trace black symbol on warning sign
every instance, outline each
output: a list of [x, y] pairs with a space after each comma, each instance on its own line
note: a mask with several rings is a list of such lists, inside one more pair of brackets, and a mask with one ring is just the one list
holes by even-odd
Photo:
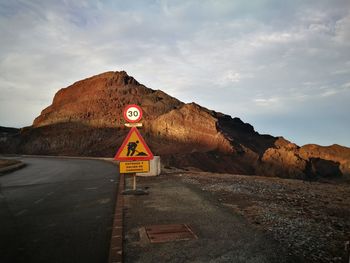
[[136, 142], [129, 142], [127, 145], [127, 156], [134, 156], [135, 152], [137, 153], [136, 156], [147, 156], [147, 154], [143, 152], [141, 152], [137, 150], [136, 150], [139, 143], [138, 139]]

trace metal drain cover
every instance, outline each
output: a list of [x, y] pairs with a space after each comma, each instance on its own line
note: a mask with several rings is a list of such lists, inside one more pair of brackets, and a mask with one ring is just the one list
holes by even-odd
[[146, 232], [147, 236], [151, 243], [159, 243], [184, 240], [198, 239], [198, 238], [193, 232], [190, 226], [186, 224], [171, 224], [169, 225], [153, 225], [145, 227]]

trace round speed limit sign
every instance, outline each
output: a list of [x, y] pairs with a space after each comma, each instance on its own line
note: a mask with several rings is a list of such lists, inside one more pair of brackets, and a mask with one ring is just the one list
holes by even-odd
[[142, 117], [142, 109], [137, 105], [129, 105], [124, 109], [123, 114], [124, 118], [127, 122], [134, 123], [140, 121]]

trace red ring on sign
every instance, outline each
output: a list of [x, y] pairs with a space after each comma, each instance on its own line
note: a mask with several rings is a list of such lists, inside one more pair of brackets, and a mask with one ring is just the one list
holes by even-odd
[[[131, 104], [133, 105], [129, 105], [125, 107], [123, 112], [123, 116], [126, 121], [130, 123], [135, 123], [139, 121], [140, 120], [141, 120], [143, 113], [141, 107], [135, 104]], [[127, 115], [127, 113], [128, 109], [133, 108], [131, 107], [137, 108], [139, 112], [139, 115], [137, 119], [133, 120], [129, 119]]]

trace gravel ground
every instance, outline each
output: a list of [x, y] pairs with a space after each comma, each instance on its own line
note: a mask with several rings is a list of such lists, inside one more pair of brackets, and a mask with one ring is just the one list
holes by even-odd
[[255, 176], [228, 175], [198, 172], [187, 172], [185, 173], [176, 173], [177, 177], [181, 178], [183, 182], [196, 185], [204, 191], [212, 193], [219, 202], [235, 213], [241, 214], [254, 226], [268, 233], [283, 246], [289, 249], [290, 255], [301, 257], [307, 262], [348, 262], [348, 254], [345, 250], [345, 243], [350, 240], [350, 184], [337, 182], [325, 183]]

